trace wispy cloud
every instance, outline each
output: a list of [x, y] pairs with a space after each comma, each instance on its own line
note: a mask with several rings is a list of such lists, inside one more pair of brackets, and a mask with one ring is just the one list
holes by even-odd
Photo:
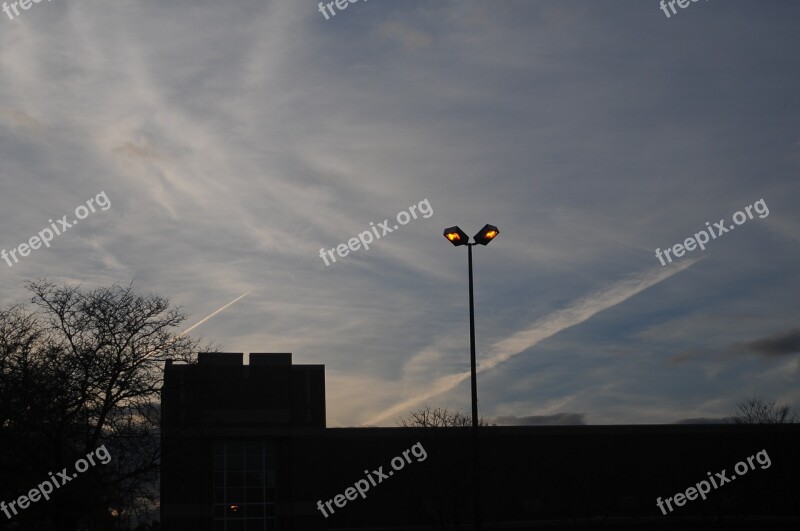
[[[722, 416], [743, 386], [776, 389], [789, 399], [795, 391], [798, 361], [791, 336], [730, 356], [729, 347], [796, 330], [800, 216], [793, 205], [800, 196], [798, 132], [787, 107], [800, 90], [800, 54], [794, 45], [800, 2], [766, 10], [744, 3], [696, 13], [682, 21], [681, 40], [654, 6], [568, 2], [370, 2], [326, 22], [313, 4], [288, 0], [243, 1], [224, 5], [211, 1], [54, 2], [5, 24], [0, 36], [0, 129], [2, 250], [24, 242], [47, 221], [103, 189], [114, 199], [112, 214], [1, 273], [0, 301], [23, 298], [24, 279], [44, 276], [85, 283], [138, 283], [175, 301], [196, 320], [207, 313], [210, 285], [217, 301], [260, 285], [270, 295], [251, 300], [246, 313], [229, 307], [193, 326], [228, 351], [292, 351], [298, 363], [325, 363], [329, 418], [340, 425], [355, 425], [403, 401], [465, 387], [464, 259], [442, 240], [441, 229], [454, 223], [496, 223], [504, 234], [478, 260], [480, 326], [492, 325], [479, 354], [487, 416], [585, 412], [590, 422], [629, 422]], [[727, 215], [759, 197], [767, 198], [772, 214], [693, 254], [709, 257], [689, 273], [620, 305], [618, 296], [642, 287], [615, 285], [628, 273], [658, 266], [654, 248], [679, 242], [710, 217]], [[428, 197], [435, 213], [327, 269], [317, 253]], [[672, 354], [699, 351], [713, 352], [689, 363], [666, 363]], [[466, 392], [438, 396], [443, 406], [462, 406]], [[613, 303], [618, 309], [579, 327], [574, 325]], [[569, 327], [530, 356], [516, 354]], [[771, 39], [742, 38], [742, 23], [756, 34], [769, 30]], [[617, 292], [580, 299], [602, 286], [617, 286]], [[663, 369], [685, 387], [663, 385]], [[676, 262], [663, 269], [666, 275], [687, 266]], [[723, 396], [718, 405], [695, 406]]]
[[800, 330], [791, 330], [793, 331], [779, 333], [772, 336], [752, 341], [746, 342], [740, 345], [745, 350], [767, 356], [783, 356], [800, 353]]
[[[535, 322], [529, 327], [491, 346], [485, 360], [478, 363], [477, 372], [484, 372], [531, 348], [540, 342], [562, 331], [582, 323], [602, 311], [615, 306], [651, 287], [689, 268], [701, 259], [693, 259], [677, 264], [672, 268], [657, 268], [609, 286], [575, 302], [571, 306], [555, 312]], [[368, 425], [376, 424], [390, 417], [406, 412], [414, 406], [431, 398], [453, 389], [470, 376], [469, 370], [438, 378], [429, 391], [414, 396], [389, 408], [366, 421]]]

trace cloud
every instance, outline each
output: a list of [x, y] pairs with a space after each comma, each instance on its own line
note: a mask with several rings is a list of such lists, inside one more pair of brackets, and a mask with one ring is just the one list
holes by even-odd
[[585, 425], [585, 413], [558, 413], [551, 415], [544, 415], [519, 417], [511, 415], [509, 416], [499, 416], [494, 419], [498, 425], [527, 426], [542, 425]]
[[417, 50], [429, 46], [432, 40], [429, 35], [418, 30], [410, 27], [403, 23], [398, 21], [392, 21], [382, 25], [380, 29], [386, 36], [394, 38], [402, 44], [405, 49], [416, 51]]
[[5, 109], [0, 111], [0, 115], [4, 115], [12, 122], [16, 125], [24, 129], [38, 134], [44, 128], [40, 121], [21, 110], [17, 109]]
[[[477, 369], [478, 373], [491, 369], [556, 334], [586, 321], [598, 313], [622, 303], [635, 295], [665, 280], [697, 263], [698, 259], [685, 261], [670, 268], [657, 268], [616, 283], [577, 301], [567, 308], [556, 311], [534, 323], [528, 328], [492, 345], [486, 360], [479, 363]], [[368, 420], [366, 424], [376, 424], [388, 417], [403, 413], [420, 403], [454, 388], [470, 376], [469, 370], [441, 377], [436, 380], [429, 391], [418, 394], [387, 409]]]
[[154, 160], [159, 161], [164, 160], [164, 157], [155, 149], [147, 145], [138, 145], [131, 141], [127, 141], [122, 145], [114, 149], [114, 151], [131, 158], [136, 158], [144, 160]]
[[769, 357], [776, 357], [800, 353], [800, 329], [778, 334], [758, 340], [738, 344], [742, 349]]
[[[799, 195], [800, 138], [785, 109], [800, 87], [799, 70], [781, 68], [798, 60], [795, 26], [800, 4], [788, 3], [779, 10], [725, 9], [726, 24], [707, 26], [699, 13], [675, 47], [663, 48], [676, 29], [653, 16], [652, 10], [590, 3], [371, 2], [326, 22], [313, 4], [280, 0], [261, 2], [139, 2], [129, 0], [96, 7], [90, 2], [53, 3], [0, 31], [0, 157], [3, 161], [3, 249], [15, 246], [102, 189], [113, 199], [113, 209], [11, 268], [4, 266], [0, 300], [24, 298], [23, 279], [45, 276], [86, 283], [130, 281], [171, 298], [197, 321], [210, 313], [208, 304], [260, 286], [262, 295], [241, 300], [195, 329], [232, 352], [293, 351], [298, 362], [326, 364], [329, 422], [355, 426], [398, 403], [440, 394], [441, 406], [463, 408], [469, 397], [465, 262], [440, 236], [450, 224], [498, 224], [503, 234], [476, 262], [480, 371], [486, 371], [519, 353], [513, 368], [482, 373], [486, 415], [583, 411], [593, 423], [644, 422], [723, 415], [724, 409], [688, 409], [705, 399], [768, 387], [785, 396], [795, 392], [800, 356], [781, 356], [754, 378], [748, 364], [723, 363], [732, 343], [754, 341], [794, 327], [800, 217], [791, 200]], [[683, 241], [709, 219], [728, 215], [762, 196], [770, 203], [770, 217], [747, 224], [686, 257], [707, 256], [704, 265], [594, 319], [593, 314], [618, 303], [614, 293], [596, 293], [593, 301], [578, 300], [635, 272], [659, 268], [653, 249]], [[327, 268], [317, 255], [426, 197], [435, 211]], [[664, 363], [670, 354], [715, 349], [699, 363]], [[770, 28], [772, 38], [742, 42], [739, 20], [754, 28]], [[730, 134], [718, 135], [732, 108], [742, 109]], [[735, 312], [759, 316], [747, 321], [731, 319]], [[683, 267], [677, 261], [662, 269], [666, 275]], [[725, 90], [732, 76], [739, 80], [736, 91]], [[573, 326], [556, 341], [539, 342]], [[623, 297], [642, 288], [616, 288]], [[742, 80], [741, 70], [760, 73]]]
[[[733, 342], [717, 348], [711, 347], [684, 349], [670, 356], [668, 362], [674, 365], [678, 365], [690, 360], [702, 358], [721, 360], [756, 354], [766, 358], [776, 358], [785, 357], [800, 353], [800, 329], [793, 327], [787, 331], [774, 333], [769, 336], [758, 339]], [[731, 320], [731, 315], [725, 317]]]

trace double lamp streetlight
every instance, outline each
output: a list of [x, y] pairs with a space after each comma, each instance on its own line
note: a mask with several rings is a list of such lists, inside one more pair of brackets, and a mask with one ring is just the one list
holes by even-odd
[[478, 465], [478, 448], [477, 444], [478, 424], [478, 413], [476, 363], [474, 315], [473, 279], [472, 252], [472, 247], [477, 244], [486, 245], [498, 235], [499, 231], [497, 227], [487, 224], [474, 236], [474, 242], [470, 243], [469, 238], [458, 226], [451, 227], [444, 230], [444, 236], [455, 246], [467, 245], [468, 249], [469, 293], [470, 329], [471, 392], [473, 457], [473, 494], [474, 528], [479, 531], [481, 525]]

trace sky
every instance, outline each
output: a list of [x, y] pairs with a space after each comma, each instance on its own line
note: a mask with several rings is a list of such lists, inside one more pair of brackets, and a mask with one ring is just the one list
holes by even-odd
[[[390, 426], [424, 404], [470, 413], [467, 248], [449, 245], [442, 229], [458, 224], [470, 236], [489, 222], [501, 231], [491, 245], [474, 247], [476, 337], [480, 414], [503, 424], [648, 424], [724, 418], [753, 395], [800, 407], [800, 330], [798, 302], [800, 245], [800, 96], [800, 3], [789, 0], [691, 2], [668, 17], [655, 0], [465, 0], [364, 0], [328, 9], [308, 0], [148, 1], [51, 0], [0, 19], [0, 249], [19, 253], [0, 264], [0, 305], [29, 299], [23, 282], [38, 278], [91, 286], [133, 283], [135, 291], [162, 295], [187, 312], [191, 336], [216, 342], [227, 352], [292, 352], [294, 364], [325, 364], [328, 426]], [[41, 231], [76, 219], [85, 218], [37, 249], [17, 249]], [[700, 249], [672, 248], [721, 221], [724, 229]], [[368, 247], [347, 242], [363, 233], [376, 235]], [[94, 198], [94, 212], [78, 208]]]

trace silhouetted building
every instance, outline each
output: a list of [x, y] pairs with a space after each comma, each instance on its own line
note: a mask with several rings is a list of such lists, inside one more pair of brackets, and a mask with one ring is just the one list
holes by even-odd
[[243, 365], [243, 354], [201, 353], [196, 365], [166, 363], [162, 395], [162, 457], [161, 490], [162, 520], [165, 529], [244, 531], [287, 529], [275, 523], [278, 516], [294, 523], [296, 529], [303, 528], [303, 515], [295, 507], [313, 506], [310, 499], [318, 494], [307, 482], [307, 455], [321, 454], [325, 424], [325, 396], [324, 367], [320, 365], [292, 365], [291, 354], [250, 354], [249, 365]]
[[[243, 354], [201, 354], [197, 365], [166, 364], [163, 394], [162, 522], [164, 531], [374, 530], [471, 529], [471, 449], [468, 428], [325, 428], [324, 371], [323, 365], [291, 365], [291, 354], [250, 354], [250, 365], [242, 365]], [[600, 526], [604, 529], [795, 529], [800, 522], [797, 443], [800, 439], [800, 425], [653, 425], [649, 426], [545, 426], [480, 428], [481, 494], [484, 529], [569, 529]], [[705, 499], [682, 500], [676, 496], [724, 471], [728, 479], [740, 471], [741, 476], [710, 489]], [[669, 498], [671, 511], [656, 504]]]

